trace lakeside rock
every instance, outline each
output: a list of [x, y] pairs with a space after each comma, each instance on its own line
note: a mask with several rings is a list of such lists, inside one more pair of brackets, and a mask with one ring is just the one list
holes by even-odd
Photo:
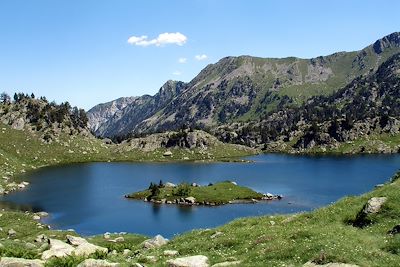
[[45, 262], [41, 260], [35, 259], [28, 259], [9, 257], [1, 257], [0, 262], [0, 266], [5, 267], [43, 267], [45, 266]]
[[151, 239], [145, 240], [143, 243], [143, 248], [148, 249], [157, 248], [167, 244], [168, 242], [168, 240], [164, 238], [164, 237], [160, 235], [157, 235]]
[[118, 263], [112, 263], [108, 261], [104, 260], [94, 259], [86, 259], [77, 266], [78, 267], [118, 267], [122, 265]]
[[47, 260], [53, 257], [60, 258], [70, 256], [74, 250], [74, 248], [70, 245], [62, 241], [55, 239], [49, 239], [49, 241], [50, 249], [43, 252], [42, 255], [42, 260]]
[[385, 197], [374, 197], [368, 200], [368, 201], [357, 215], [356, 218], [353, 223], [353, 226], [359, 227], [361, 228], [372, 223], [373, 219], [373, 215], [378, 213], [380, 212], [383, 205], [387, 200], [387, 198]]
[[197, 256], [192, 256], [179, 258], [168, 260], [167, 263], [169, 267], [209, 267], [208, 259], [206, 256], [200, 255], [195, 255]]

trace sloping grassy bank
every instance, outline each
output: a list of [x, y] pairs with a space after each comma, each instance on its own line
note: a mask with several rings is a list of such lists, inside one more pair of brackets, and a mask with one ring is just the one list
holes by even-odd
[[[155, 249], [144, 249], [142, 243], [147, 237], [131, 234], [113, 234], [110, 238], [125, 237], [122, 242], [111, 242], [100, 236], [88, 238], [91, 243], [109, 248], [110, 253], [96, 253], [89, 257], [100, 258], [130, 266], [139, 262], [146, 266], [166, 266], [166, 262], [170, 257], [164, 255], [164, 250], [177, 250], [180, 256], [204, 255], [208, 257], [211, 264], [227, 261], [241, 261], [240, 266], [300, 266], [309, 261], [319, 263], [338, 262], [351, 263], [363, 266], [400, 266], [400, 235], [389, 235], [388, 231], [400, 222], [400, 179], [360, 196], [345, 198], [332, 205], [307, 213], [289, 216], [268, 216], [240, 219], [215, 229], [197, 230], [177, 236], [166, 245]], [[14, 130], [6, 126], [0, 125], [0, 180], [4, 188], [23, 172], [43, 166], [76, 162], [128, 160], [172, 160], [163, 156], [163, 151], [144, 153], [140, 151], [126, 151], [119, 146], [105, 145], [99, 140], [89, 137], [80, 137], [60, 136], [59, 141], [46, 145], [36, 138], [35, 133]], [[46, 245], [34, 241], [40, 233], [52, 238], [65, 240], [65, 236], [74, 232], [48, 230], [46, 226], [35, 220], [32, 212], [2, 211], [0, 213], [0, 253], [1, 257], [40, 258], [43, 251], [47, 249]], [[371, 225], [363, 228], [354, 227], [351, 223], [370, 197], [388, 197], [381, 211], [373, 216]], [[76, 266], [85, 258], [70, 256], [62, 259], [53, 259], [46, 262], [46, 266]], [[174, 160], [189, 156], [191, 160], [202, 159], [200, 153], [182, 150], [173, 152]], [[213, 148], [215, 155], [222, 155], [221, 150], [232, 148], [230, 155], [242, 156], [246, 151], [235, 150], [230, 146], [222, 148]], [[10, 236], [10, 230], [16, 231]]]
[[[211, 264], [228, 261], [241, 261], [240, 266], [300, 266], [309, 261], [321, 264], [332, 262], [350, 263], [362, 266], [399, 266], [400, 260], [400, 234], [391, 235], [387, 232], [400, 223], [400, 179], [360, 196], [346, 197], [331, 205], [312, 212], [286, 216], [267, 216], [239, 219], [218, 228], [192, 231], [175, 237], [166, 245], [153, 249], [144, 249], [142, 243], [146, 238], [142, 236], [129, 234], [112, 235], [111, 239], [123, 235], [124, 241], [119, 243], [109, 242], [102, 236], [88, 238], [89, 242], [109, 248], [112, 253], [101, 253], [93, 254], [91, 258], [100, 258], [115, 262], [121, 262], [126, 267], [138, 262], [147, 266], [166, 266], [166, 262], [170, 257], [164, 255], [165, 250], [177, 250], [180, 256], [204, 255], [208, 257]], [[2, 212], [0, 219], [0, 244], [0, 255], [27, 258], [39, 258], [44, 248], [33, 240], [40, 234], [44, 234], [50, 237], [63, 240], [66, 234], [71, 232], [41, 229], [40, 224], [32, 219], [33, 214], [18, 212]], [[373, 215], [371, 224], [363, 228], [353, 227], [352, 222], [365, 204], [372, 197], [388, 197], [379, 213]], [[75, 266], [85, 258], [73, 256], [61, 259], [54, 259], [47, 262], [45, 266]], [[11, 239], [7, 233], [11, 228], [17, 232]], [[125, 249], [130, 249], [128, 254], [123, 253]]]

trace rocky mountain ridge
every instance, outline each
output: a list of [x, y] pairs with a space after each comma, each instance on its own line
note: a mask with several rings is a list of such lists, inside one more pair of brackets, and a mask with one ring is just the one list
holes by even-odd
[[[271, 151], [290, 151], [295, 152], [308, 151], [318, 147], [322, 147], [322, 151], [335, 149], [344, 143], [352, 144], [352, 142], [361, 138], [368, 140], [370, 145], [374, 142], [370, 136], [385, 136], [389, 140], [400, 134], [400, 52], [391, 57], [380, 66], [377, 71], [355, 79], [349, 84], [330, 96], [316, 96], [309, 99], [306, 103], [299, 107], [284, 108], [277, 112], [273, 112], [260, 121], [227, 124], [219, 127], [214, 132], [222, 141], [243, 144], [250, 146], [264, 146], [264, 149]], [[397, 142], [382, 143], [376, 143], [373, 152], [396, 153], [400, 151], [400, 147]], [[355, 146], [353, 153], [368, 152], [368, 148], [361, 146]]]
[[[112, 119], [107, 119], [94, 133], [100, 136], [110, 136], [126, 135], [130, 133], [159, 132], [178, 129], [185, 125], [202, 128], [213, 127], [223, 124], [242, 121], [257, 120], [269, 112], [278, 110], [286, 106], [298, 106], [311, 97], [318, 95], [330, 95], [357, 77], [366, 75], [377, 70], [379, 66], [391, 56], [400, 51], [400, 33], [396, 32], [387, 36], [359, 51], [351, 52], [341, 52], [326, 56], [309, 59], [303, 59], [292, 57], [279, 59], [250, 57], [251, 56], [227, 57], [205, 67], [190, 83], [174, 82], [179, 88], [162, 101], [158, 98], [160, 92], [153, 96], [143, 96], [146, 100], [129, 104], [122, 111], [123, 115]], [[92, 119], [93, 108], [88, 113]]]

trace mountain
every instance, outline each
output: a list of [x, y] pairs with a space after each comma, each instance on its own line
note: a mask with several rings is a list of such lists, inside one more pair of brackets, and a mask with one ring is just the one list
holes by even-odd
[[227, 124], [219, 127], [213, 132], [223, 141], [255, 146], [262, 145], [267, 150], [298, 152], [315, 149], [324, 151], [328, 150], [342, 152], [343, 144], [350, 145], [350, 150], [346, 148], [348, 153], [375, 152], [396, 153], [400, 151], [400, 146], [397, 138], [400, 134], [400, 52], [387, 59], [376, 71], [364, 76], [358, 77], [346, 86], [329, 96], [315, 96], [299, 107], [287, 107], [269, 114], [259, 121]]
[[[165, 102], [158, 98], [160, 92], [153, 96], [142, 96], [140, 102], [132, 102], [122, 109], [123, 117], [116, 113], [109, 119], [102, 123], [95, 132], [98, 136], [109, 136], [124, 135], [130, 133], [156, 132], [180, 128], [184, 125], [197, 126], [204, 128], [217, 126], [222, 124], [260, 119], [267, 114], [278, 110], [284, 106], [299, 106], [311, 97], [319, 95], [328, 95], [335, 92], [359, 76], [364, 76], [377, 70], [379, 66], [391, 56], [400, 51], [400, 33], [396, 32], [381, 39], [359, 51], [349, 52], [342, 52], [310, 59], [302, 59], [293, 57], [283, 58], [261, 58], [248, 56], [226, 57], [214, 64], [210, 64], [204, 69], [189, 83], [175, 82], [180, 88], [170, 95]], [[87, 112], [90, 118], [97, 106]]]
[[89, 125], [90, 129], [97, 135], [100, 136], [111, 137], [115, 135], [121, 135], [126, 134], [134, 130], [139, 123], [155, 114], [165, 107], [173, 98], [180, 94], [185, 85], [183, 82], [169, 80], [165, 83], [154, 96], [146, 95], [139, 97], [130, 97], [122, 98], [103, 104], [97, 105], [88, 111]]

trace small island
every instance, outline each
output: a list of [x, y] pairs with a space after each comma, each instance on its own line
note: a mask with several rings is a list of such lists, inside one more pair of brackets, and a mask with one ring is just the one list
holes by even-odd
[[182, 183], [178, 185], [171, 183], [164, 183], [161, 181], [157, 184], [151, 183], [148, 189], [126, 195], [124, 196], [127, 198], [160, 204], [196, 205], [205, 205], [212, 206], [228, 204], [251, 203], [255, 203], [260, 201], [277, 200], [283, 197], [279, 195], [274, 195], [269, 193], [265, 194], [257, 192], [249, 188], [237, 185], [235, 182], [228, 181], [220, 182], [213, 184], [211, 183], [206, 186], [202, 186], [195, 183], [190, 184], [186, 183]]

